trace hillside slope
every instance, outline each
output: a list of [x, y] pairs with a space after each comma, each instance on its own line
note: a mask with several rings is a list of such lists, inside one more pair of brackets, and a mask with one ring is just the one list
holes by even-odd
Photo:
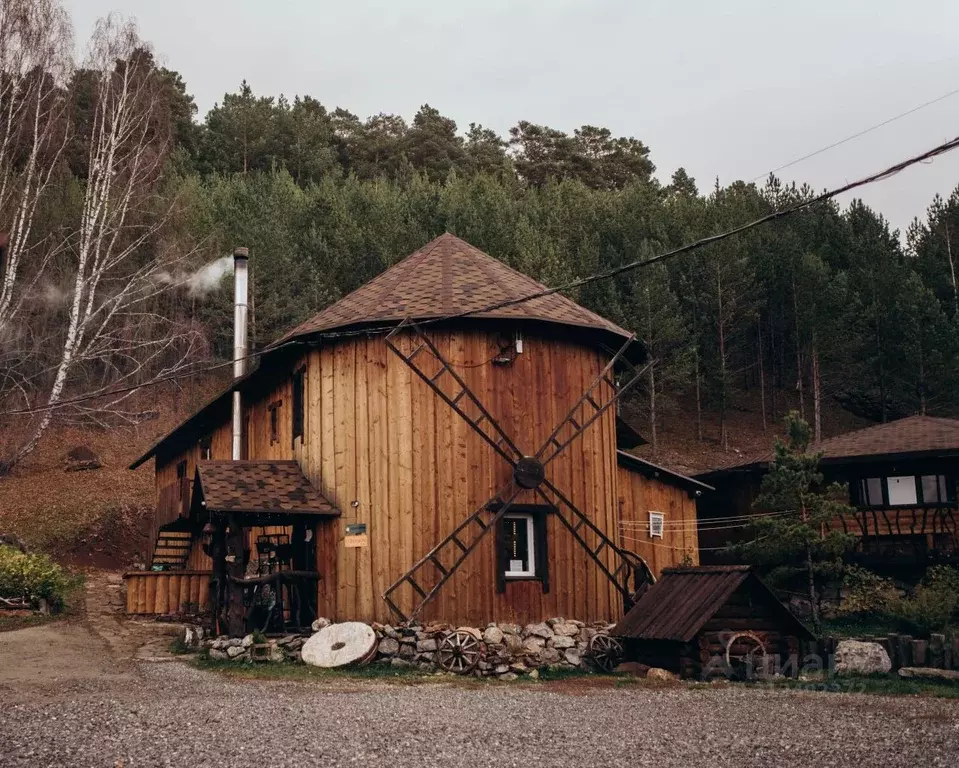
[[[191, 386], [185, 395], [152, 397], [143, 401], [160, 414], [157, 418], [130, 429], [103, 430], [62, 424], [52, 429], [37, 451], [10, 476], [0, 480], [0, 531], [17, 535], [31, 547], [47, 551], [68, 563], [120, 569], [132, 565], [144, 550], [154, 499], [154, 481], [150, 463], [133, 472], [126, 468], [133, 459], [213, 393], [223, 383], [213, 380]], [[681, 400], [667, 412], [659, 431], [659, 450], [654, 453], [650, 444], [636, 449], [634, 453], [690, 475], [733, 462], [769, 448], [781, 430], [782, 413], [768, 417], [765, 432], [756, 393], [738, 394], [728, 414], [729, 450], [723, 452], [719, 440], [719, 415], [711, 409], [703, 411], [703, 441], [697, 439], [694, 401]], [[824, 408], [823, 427], [826, 437], [869, 424], [832, 404]], [[103, 466], [97, 470], [67, 471], [66, 454], [80, 445], [94, 451]], [[649, 435], [649, 426], [633, 402], [626, 410], [627, 417], [642, 435]]]

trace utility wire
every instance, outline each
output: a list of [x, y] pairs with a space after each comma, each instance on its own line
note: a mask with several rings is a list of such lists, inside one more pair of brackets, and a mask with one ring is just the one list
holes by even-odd
[[[883, 170], [791, 206], [778, 210], [739, 226], [698, 240], [647, 259], [635, 260], [623, 265], [551, 288], [547, 288], [524, 296], [419, 322], [420, 326], [459, 319], [507, 308], [611, 278], [717, 243], [766, 223], [789, 216], [850, 191], [889, 178], [914, 165], [935, 158], [959, 147], [959, 136], [920, 154], [897, 163]], [[83, 402], [117, 395], [233, 365], [233, 360], [186, 373], [171, 374], [142, 384], [100, 392], [31, 408], [14, 409], [0, 412], [2, 416], [34, 414]], [[395, 327], [395, 323], [385, 323], [360, 330], [314, 334], [310, 338], [341, 338], [364, 335], [369, 336], [391, 332]], [[302, 341], [295, 339], [248, 354], [245, 359], [252, 359]]]
[[959, 93], [959, 89], [955, 89], [938, 97], [896, 115], [872, 126], [850, 135], [829, 145], [786, 163], [751, 179], [750, 183], [766, 178], [771, 175], [812, 158], [860, 137], [953, 96]]

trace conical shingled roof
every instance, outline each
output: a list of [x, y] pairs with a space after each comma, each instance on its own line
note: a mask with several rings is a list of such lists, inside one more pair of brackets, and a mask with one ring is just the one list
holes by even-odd
[[[292, 330], [274, 344], [325, 331], [400, 321], [408, 317], [418, 320], [432, 319], [478, 309], [545, 290], [545, 286], [499, 261], [454, 235], [447, 233], [438, 237], [361, 287]], [[598, 330], [625, 338], [631, 336], [627, 331], [558, 293], [499, 309], [475, 314], [470, 318], [483, 318], [531, 320]]]

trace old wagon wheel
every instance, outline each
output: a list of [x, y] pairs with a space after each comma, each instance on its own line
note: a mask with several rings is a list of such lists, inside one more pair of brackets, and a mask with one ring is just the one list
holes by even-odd
[[604, 672], [612, 672], [621, 661], [624, 655], [623, 646], [619, 640], [606, 634], [597, 634], [592, 637], [589, 643], [589, 655], [595, 665]]
[[731, 636], [726, 644], [725, 656], [727, 667], [731, 675], [738, 679], [747, 680], [754, 679], [765, 671], [767, 654], [764, 642], [759, 636], [752, 632], [741, 632]]
[[455, 630], [444, 637], [439, 646], [437, 654], [437, 662], [442, 669], [458, 674], [468, 674], [475, 669], [482, 657], [482, 644], [472, 633], [461, 630]]

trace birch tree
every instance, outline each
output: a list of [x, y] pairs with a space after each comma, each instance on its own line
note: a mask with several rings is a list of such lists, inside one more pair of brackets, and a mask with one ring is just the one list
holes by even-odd
[[0, 5], [0, 213], [6, 229], [0, 266], [0, 346], [8, 348], [14, 344], [15, 322], [29, 293], [25, 286], [35, 280], [52, 254], [50, 241], [36, 237], [34, 224], [40, 202], [49, 189], [70, 134], [67, 116], [67, 81], [70, 75], [72, 38], [68, 17], [61, 6], [53, 0], [4, 0]]
[[[69, 404], [72, 412], [101, 420], [109, 416], [136, 421], [137, 414], [122, 407], [137, 386], [181, 371], [194, 351], [198, 334], [168, 318], [158, 309], [156, 298], [178, 280], [173, 276], [184, 254], [161, 238], [174, 207], [164, 196], [164, 166], [169, 145], [170, 125], [158, 111], [160, 76], [134, 24], [111, 15], [97, 23], [83, 70], [93, 83], [91, 119], [83, 122], [88, 134], [78, 138], [87, 149], [86, 171], [78, 220], [61, 245], [67, 256], [61, 270], [69, 274], [65, 320], [52, 373], [31, 428], [6, 463], [6, 470], [32, 452], [50, 425], [55, 412]], [[76, 403], [65, 398], [71, 383], [81, 383], [85, 399]]]

